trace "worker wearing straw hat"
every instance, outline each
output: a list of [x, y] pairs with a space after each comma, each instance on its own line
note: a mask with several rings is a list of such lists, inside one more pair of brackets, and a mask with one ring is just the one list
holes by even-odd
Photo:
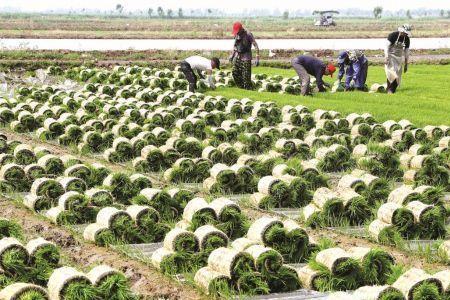
[[363, 50], [345, 50], [340, 53], [338, 57], [339, 72], [338, 73], [338, 80], [340, 83], [343, 78], [345, 74], [346, 77], [345, 82], [345, 91], [356, 89], [362, 91], [367, 91], [366, 83], [368, 68], [368, 61], [364, 54]]
[[[397, 31], [391, 33], [388, 37], [386, 42], [385, 53], [385, 70], [387, 78], [387, 92], [391, 94], [396, 92], [396, 90], [401, 83], [402, 73], [407, 72], [408, 68], [409, 53], [411, 32], [411, 25], [406, 24], [399, 27]], [[404, 61], [404, 67], [403, 64], [403, 59]]]
[[316, 84], [319, 92], [325, 92], [326, 90], [324, 86], [329, 86], [322, 79], [323, 75], [328, 75], [332, 76], [336, 69], [334, 65], [330, 64], [326, 64], [317, 58], [312, 56], [306, 55], [302, 55], [294, 58], [291, 62], [293, 67], [297, 73], [301, 81], [301, 95], [310, 95], [310, 74], [316, 78]]
[[232, 71], [233, 78], [237, 86], [244, 89], [252, 89], [253, 85], [251, 80], [252, 44], [256, 50], [256, 66], [260, 65], [259, 64], [259, 49], [258, 45], [255, 40], [252, 33], [244, 29], [243, 25], [239, 22], [235, 22], [233, 25], [233, 29], [232, 34], [235, 39], [234, 44], [233, 51], [230, 57], [230, 62], [234, 63]]

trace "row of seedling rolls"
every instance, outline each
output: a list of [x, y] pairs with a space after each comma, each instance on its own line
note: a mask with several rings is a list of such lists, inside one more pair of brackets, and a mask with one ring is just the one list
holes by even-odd
[[0, 299], [5, 300], [85, 300], [118, 299], [131, 300], [138, 298], [131, 292], [128, 281], [124, 274], [106, 265], [98, 265], [85, 274], [73, 267], [61, 265], [61, 254], [57, 245], [40, 237], [24, 242], [24, 237], [21, 226], [11, 220], [1, 218], [0, 223], [1, 232], [0, 247], [0, 266], [2, 271], [0, 275]]

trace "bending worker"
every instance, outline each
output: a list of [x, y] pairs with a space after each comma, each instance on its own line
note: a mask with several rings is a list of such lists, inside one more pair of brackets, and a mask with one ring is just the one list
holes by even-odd
[[194, 71], [196, 71], [198, 75], [201, 79], [205, 79], [201, 71], [206, 71], [210, 88], [215, 89], [214, 81], [212, 75], [212, 69], [220, 69], [220, 60], [216, 57], [209, 59], [199, 56], [191, 56], [182, 61], [180, 65], [181, 70], [189, 83], [189, 91], [194, 92], [196, 88], [197, 84], [197, 77]]
[[235, 22], [233, 25], [233, 29], [232, 33], [235, 39], [234, 44], [233, 51], [230, 57], [230, 60], [233, 64], [232, 75], [237, 87], [245, 89], [253, 89], [253, 86], [251, 78], [252, 48], [252, 44], [256, 50], [256, 66], [260, 65], [259, 64], [259, 49], [258, 45], [255, 40], [252, 33], [244, 29], [243, 26], [240, 22]]
[[324, 83], [322, 79], [323, 75], [328, 75], [332, 76], [336, 69], [331, 63], [327, 65], [319, 59], [312, 56], [302, 55], [295, 58], [291, 61], [293, 67], [297, 73], [301, 81], [301, 95], [307, 95], [311, 94], [309, 86], [310, 84], [310, 74], [316, 78], [316, 82], [319, 92], [326, 92], [324, 85], [329, 86], [328, 84]]
[[[409, 51], [410, 46], [411, 26], [406, 24], [398, 28], [398, 30], [389, 34], [386, 42], [385, 53], [385, 70], [387, 78], [387, 92], [391, 94], [396, 92], [396, 90], [400, 84], [403, 70], [406, 73], [408, 69]], [[402, 69], [403, 59], [405, 64]]]
[[345, 82], [345, 90], [347, 91], [355, 88], [358, 90], [363, 91], [367, 89], [365, 85], [367, 77], [368, 69], [368, 61], [364, 54], [364, 52], [360, 50], [345, 50], [340, 53], [338, 57], [338, 64], [339, 66], [338, 79], [340, 83], [345, 74], [346, 77]]

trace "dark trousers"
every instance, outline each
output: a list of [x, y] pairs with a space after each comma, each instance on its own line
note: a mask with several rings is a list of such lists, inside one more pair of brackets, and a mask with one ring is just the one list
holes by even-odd
[[396, 80], [392, 81], [394, 82], [389, 82], [389, 80], [387, 80], [387, 92], [390, 93], [395, 93], [398, 86], [398, 81]]
[[251, 89], [253, 89], [253, 86], [251, 78], [251, 60], [243, 60], [238, 57], [234, 60], [234, 64], [232, 70], [232, 75], [234, 80], [237, 87], [250, 90]]
[[195, 90], [197, 82], [197, 77], [194, 72], [189, 63], [185, 61], [182, 61], [180, 64], [180, 68], [183, 73], [185, 76], [189, 84], [189, 91], [194, 92], [195, 92]]
[[305, 68], [299, 62], [297, 58], [294, 58], [291, 62], [292, 65], [298, 75], [301, 82], [301, 95], [307, 95], [311, 93], [310, 90], [310, 76], [307, 72]]

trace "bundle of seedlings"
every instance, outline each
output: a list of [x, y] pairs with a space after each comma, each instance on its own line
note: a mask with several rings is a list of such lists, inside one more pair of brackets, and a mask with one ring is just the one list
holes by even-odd
[[84, 193], [84, 192], [87, 188], [86, 184], [82, 179], [74, 177], [59, 177], [57, 179], [62, 186], [66, 192], [69, 191], [75, 191], [80, 193]]
[[277, 152], [269, 151], [269, 153], [260, 155], [257, 157], [257, 161], [251, 166], [255, 173], [259, 175], [260, 176], [267, 176], [271, 174], [272, 174], [272, 170], [275, 165], [279, 164], [284, 162], [284, 161], [281, 154]]
[[366, 198], [362, 196], [356, 192], [351, 188], [343, 188], [338, 190], [338, 195], [340, 199], [342, 199], [344, 207], [344, 218], [348, 221], [350, 225], [354, 226], [363, 224], [367, 220], [372, 219], [373, 211]]
[[150, 171], [156, 172], [162, 169], [165, 163], [164, 162], [164, 155], [162, 151], [160, 149], [153, 145], [146, 145], [141, 151], [141, 157], [147, 161], [148, 165]]
[[381, 205], [377, 212], [377, 218], [383, 222], [392, 226], [399, 232], [402, 237], [407, 239], [414, 236], [416, 231], [414, 215], [412, 211], [408, 209], [397, 203], [392, 202], [388, 202]]
[[113, 268], [109, 266], [105, 265], [98, 265], [90, 270], [86, 275], [92, 283], [95, 288], [97, 293], [97, 297], [101, 299], [122, 300], [133, 300], [137, 299], [136, 295], [131, 291], [129, 281], [124, 274]]
[[265, 217], [261, 217], [251, 224], [247, 233], [247, 239], [254, 240], [264, 245], [272, 248], [278, 251], [283, 255], [284, 261], [291, 263], [296, 263], [304, 261], [307, 257], [308, 253], [308, 247], [309, 239], [305, 230], [300, 227], [297, 223], [291, 220], [286, 220], [282, 222], [275, 218]]
[[381, 244], [394, 246], [402, 243], [403, 239], [400, 233], [392, 224], [386, 223], [378, 219], [376, 219], [370, 223], [368, 229], [369, 234], [372, 239]]
[[156, 268], [160, 269], [163, 273], [172, 275], [180, 273], [189, 272], [194, 269], [198, 268], [193, 259], [193, 254], [199, 251], [199, 241], [194, 233], [180, 228], [175, 227], [175, 228], [168, 232], [164, 238], [163, 247], [156, 250], [152, 255], [152, 263]]
[[237, 179], [237, 183], [235, 187], [234, 192], [249, 193], [251, 193], [255, 191], [257, 187], [257, 178], [252, 168], [246, 165], [236, 163], [229, 168], [234, 171], [236, 175]]
[[24, 144], [23, 144], [16, 146], [13, 153], [15, 160], [16, 163], [20, 165], [27, 165], [38, 162], [37, 161], [37, 159], [32, 147], [30, 145]]
[[[270, 176], [265, 176], [260, 179], [258, 183], [258, 193], [271, 197], [273, 200], [274, 207], [295, 207], [294, 199], [291, 195], [291, 191], [288, 184], [280, 179], [269, 175]], [[261, 207], [261, 205], [258, 206]]]
[[448, 166], [446, 167], [444, 162], [441, 156], [437, 155], [417, 155], [415, 156], [411, 156], [409, 162], [408, 167], [411, 169], [407, 171], [404, 176], [405, 181], [409, 181], [414, 183], [416, 185], [425, 185], [440, 186], [447, 187], [450, 176], [450, 172]]
[[130, 199], [137, 195], [138, 191], [135, 186], [131, 181], [130, 177], [124, 173], [118, 172], [116, 173], [112, 173], [107, 176], [103, 181], [103, 186], [109, 190], [113, 196], [116, 201], [123, 204], [130, 204]]
[[217, 216], [216, 212], [213, 207], [212, 207], [202, 198], [197, 197], [189, 201], [186, 205], [183, 212], [183, 220], [187, 222], [188, 226], [188, 230], [194, 231], [201, 226], [209, 224], [213, 225], [217, 223]]
[[252, 256], [245, 252], [240, 252], [230, 248], [221, 247], [211, 252], [210, 256], [208, 258], [208, 268], [225, 275], [232, 280], [232, 286], [240, 293], [247, 295], [268, 294], [269, 290], [268, 284], [263, 279], [262, 275], [256, 271], [254, 261]]
[[231, 285], [231, 278], [227, 276], [208, 267], [203, 267], [197, 271], [194, 278], [194, 282], [205, 291], [206, 294], [209, 295], [221, 297], [230, 297], [229, 292]]
[[23, 234], [21, 226], [16, 222], [12, 220], [0, 217], [0, 239], [4, 238], [5, 237], [11, 237], [19, 239], [19, 240], [23, 238]]
[[42, 287], [38, 285], [28, 283], [20, 282], [15, 282], [17, 283], [12, 283], [6, 286], [0, 290], [0, 298], [7, 300], [27, 300], [31, 299], [36, 300], [46, 300], [50, 298], [46, 290]]
[[447, 233], [446, 224], [446, 211], [443, 211], [441, 207], [430, 205], [425, 204], [420, 201], [412, 201], [407, 204], [406, 208], [412, 211], [418, 230], [416, 231], [418, 235], [421, 239], [440, 239], [445, 237]]
[[275, 144], [275, 149], [279, 152], [283, 154], [285, 158], [288, 158], [293, 156], [297, 156], [301, 158], [306, 158], [308, 157], [310, 153], [310, 149], [308, 145], [299, 139], [286, 139], [282, 138], [282, 139], [277, 140]]
[[55, 204], [57, 199], [65, 192], [64, 188], [61, 183], [53, 179], [49, 178], [42, 177], [37, 179], [32, 183], [30, 191], [31, 194], [38, 197], [42, 197], [47, 200], [52, 204]]
[[207, 177], [208, 171], [212, 164], [207, 160], [195, 160], [187, 157], [183, 157], [176, 160], [172, 167], [168, 169], [164, 172], [164, 179], [170, 182], [181, 182], [196, 183], [203, 182]]
[[366, 198], [368, 202], [371, 206], [375, 205], [380, 202], [384, 202], [387, 198], [390, 192], [390, 184], [387, 179], [378, 177], [366, 172], [365, 170], [354, 169], [351, 174], [352, 175], [362, 180], [365, 186], [365, 188], [360, 191], [360, 194]]
[[215, 227], [211, 225], [204, 225], [197, 228], [194, 233], [197, 238], [199, 242], [199, 251], [194, 257], [195, 263], [199, 266], [204, 266], [207, 264], [207, 260], [212, 251], [221, 247], [228, 247], [229, 239], [225, 233]]
[[279, 178], [285, 182], [289, 184], [290, 192], [292, 199], [291, 207], [302, 207], [308, 204], [312, 199], [312, 193], [308, 187], [308, 182], [304, 178], [287, 174], [284, 175]]
[[30, 187], [25, 172], [21, 166], [17, 164], [11, 163], [7, 163], [1, 167], [0, 172], [0, 180], [2, 180], [2, 188], [3, 192], [23, 192], [29, 190]]
[[287, 174], [293, 175], [300, 176], [305, 179], [308, 184], [308, 188], [311, 190], [315, 190], [320, 187], [328, 187], [328, 177], [319, 171], [318, 167], [319, 161], [316, 159], [306, 160], [302, 160], [295, 158], [290, 159], [286, 162], [287, 166], [295, 172], [291, 174], [290, 172]]
[[241, 210], [239, 206], [234, 202], [226, 198], [222, 197], [213, 200], [209, 205], [216, 212], [217, 218], [217, 222], [215, 226], [222, 231], [232, 240], [239, 238], [245, 235], [248, 229], [249, 225], [248, 220], [246, 216]]
[[445, 206], [445, 204], [443, 200], [444, 193], [444, 189], [441, 187], [437, 187], [426, 185], [421, 185], [414, 188], [415, 192], [419, 193], [422, 197], [421, 201], [426, 204], [434, 205]]
[[176, 201], [165, 191], [159, 189], [151, 188], [148, 188], [141, 190], [139, 194], [131, 199], [132, 204], [144, 205], [148, 205], [154, 208], [157, 208], [159, 213], [162, 220], [176, 220], [180, 216], [182, 212], [182, 208], [181, 203]]
[[22, 243], [15, 238], [11, 237], [6, 237], [0, 240], [0, 266], [4, 274], [9, 277], [15, 279], [15, 281], [21, 281], [28, 282], [30, 278], [29, 269], [29, 255], [27, 250], [22, 244]]
[[381, 285], [386, 284], [390, 276], [394, 262], [394, 258], [388, 253], [383, 250], [376, 248], [372, 249], [363, 247], [352, 247], [347, 250], [348, 254], [354, 259], [360, 262], [362, 271], [363, 280], [365, 284], [374, 285]]
[[407, 130], [399, 129], [401, 130], [394, 130], [391, 134], [391, 138], [394, 143], [394, 145], [395, 149], [402, 152], [405, 151], [411, 147], [414, 143], [414, 137], [411, 131]]
[[357, 260], [353, 258], [344, 250], [340, 248], [329, 248], [319, 252], [309, 261], [308, 266], [313, 270], [318, 272], [317, 278], [313, 281], [315, 286], [318, 290], [323, 292], [328, 291], [353, 290], [361, 286], [362, 281], [361, 274], [361, 268]]
[[166, 233], [170, 230], [169, 226], [165, 224], [160, 222], [160, 217], [158, 212], [153, 208], [149, 206], [135, 205], [131, 205], [126, 208], [126, 212], [131, 216], [139, 232], [139, 238], [140, 242], [147, 243], [151, 243], [158, 242], [162, 241]]
[[338, 194], [327, 188], [323, 187], [318, 189], [314, 192], [312, 203], [320, 210], [321, 218], [323, 222], [326, 226], [339, 226], [343, 223], [345, 211], [344, 201], [340, 198]]
[[49, 279], [48, 284], [48, 290], [50, 299], [84, 300], [89, 300], [98, 298], [98, 289], [95, 287], [93, 285], [89, 278], [83, 273], [71, 267], [65, 266], [54, 270]]
[[235, 164], [238, 158], [239, 158], [239, 154], [238, 152], [231, 144], [227, 143], [221, 143], [221, 144], [217, 146], [217, 148], [222, 154], [222, 163], [226, 165], [230, 165]]
[[400, 162], [399, 158], [398, 151], [388, 146], [382, 144], [374, 143], [370, 143], [367, 145], [359, 145], [353, 150], [353, 154], [357, 159], [357, 164], [360, 169], [364, 170], [373, 175], [385, 178], [396, 178], [400, 177], [404, 174], [400, 169]]
[[96, 185], [101, 185], [106, 177], [111, 173], [111, 170], [107, 168], [103, 165], [99, 163], [92, 163], [90, 166], [91, 174], [91, 178], [86, 182], [90, 182], [93, 186]]
[[167, 192], [171, 197], [174, 202], [179, 204], [183, 209], [190, 200], [194, 198], [194, 193], [188, 189], [172, 188], [168, 190], [167, 191]]
[[319, 160], [318, 168], [322, 170], [328, 172], [332, 172], [344, 170], [352, 165], [350, 158], [350, 153], [348, 149], [341, 145], [337, 144], [334, 144], [328, 147], [322, 147], [316, 150], [315, 154], [315, 158]]
[[372, 285], [370, 286], [364, 286], [357, 289], [356, 288], [355, 292], [351, 295], [358, 299], [378, 299], [382, 300], [386, 299], [393, 300], [405, 300], [405, 298], [401, 292], [401, 291], [391, 286], [387, 285]]
[[426, 273], [424, 270], [416, 268], [411, 268], [400, 276], [392, 285], [396, 289], [400, 290], [406, 299], [422, 300], [425, 299], [440, 299], [443, 292], [443, 286], [441, 281], [437, 278]]
[[53, 270], [59, 266], [60, 258], [60, 253], [58, 247], [53, 243], [46, 240], [42, 238], [38, 238], [29, 241], [26, 246], [29, 256], [29, 264], [31, 268], [31, 276], [34, 283], [42, 285], [46, 283], [50, 277]]
[[91, 187], [98, 184], [97, 182], [91, 182], [92, 176], [92, 170], [87, 166], [83, 164], [74, 164], [66, 169], [64, 172], [64, 176], [67, 177], [74, 177], [78, 178], [82, 180], [86, 183], [88, 187]]
[[98, 224], [96, 223], [92, 223], [87, 226], [83, 232], [83, 237], [84, 239], [92, 242], [99, 246], [104, 246], [117, 244], [119, 242], [112, 230], [107, 226]]
[[89, 201], [85, 195], [75, 191], [69, 191], [59, 197], [58, 202], [58, 207], [63, 211], [69, 211], [73, 213], [76, 217], [80, 223], [88, 223], [92, 222], [95, 218], [96, 210], [92, 207], [88, 207]]
[[130, 214], [124, 210], [120, 210], [114, 207], [106, 207], [101, 209], [98, 213], [96, 217], [96, 223], [102, 227], [108, 227], [114, 235], [116, 239], [125, 243], [136, 243], [141, 239], [139, 235], [139, 231], [132, 218]]
[[203, 183], [204, 188], [211, 193], [220, 193], [218, 192], [227, 193], [233, 193], [234, 189], [237, 182], [237, 176], [235, 172], [231, 168], [224, 164], [219, 163], [214, 165], [210, 170], [210, 177], [206, 179]]
[[110, 192], [104, 189], [95, 188], [91, 188], [84, 193], [87, 198], [90, 206], [101, 207], [111, 206], [114, 202], [114, 198]]
[[60, 175], [64, 172], [65, 168], [63, 161], [58, 157], [52, 154], [48, 154], [39, 158], [38, 162], [37, 162], [39, 166], [43, 167], [48, 175]]
[[422, 195], [417, 192], [411, 187], [407, 185], [403, 185], [391, 191], [391, 193], [389, 194], [387, 202], [392, 202], [396, 203], [400, 205], [405, 205], [410, 202], [415, 201], [420, 201], [423, 199]]

